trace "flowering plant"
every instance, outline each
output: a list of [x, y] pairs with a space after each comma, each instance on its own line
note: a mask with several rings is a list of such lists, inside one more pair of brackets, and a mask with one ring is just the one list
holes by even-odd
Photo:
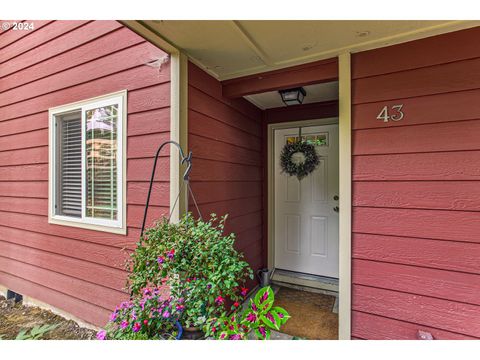
[[264, 287], [258, 291], [253, 300], [251, 298], [249, 306], [242, 311], [236, 311], [228, 317], [225, 313], [219, 318], [210, 319], [207, 326], [206, 335], [222, 340], [242, 340], [247, 339], [248, 334], [253, 331], [257, 339], [265, 340], [270, 338], [271, 329], [280, 330], [280, 327], [285, 324], [290, 317], [287, 311], [280, 307], [274, 307], [274, 293], [270, 287]]
[[233, 304], [232, 308], [238, 307], [241, 300], [246, 295], [247, 289], [242, 287], [249, 276], [253, 280], [253, 273], [243, 256], [235, 250], [234, 245], [235, 238], [234, 234], [224, 235], [226, 216], [219, 219], [213, 213], [209, 221], [195, 220], [189, 212], [177, 223], [173, 224], [164, 218], [153, 227], [147, 230], [131, 257], [131, 274], [129, 278], [130, 287], [134, 295], [146, 286], [164, 284], [169, 287], [171, 295], [176, 299], [184, 299], [180, 321], [186, 327], [203, 327], [208, 318], [219, 316], [226, 308], [227, 304]]
[[110, 316], [110, 320], [105, 329], [97, 333], [97, 339], [103, 340], [108, 339], [122, 339], [126, 340], [141, 339], [175, 339], [179, 330], [176, 326], [176, 322], [180, 316], [183, 308], [183, 299], [176, 300], [165, 295], [165, 289], [161, 288], [144, 288], [141, 297], [136, 297], [131, 300], [122, 302], [114, 311]]

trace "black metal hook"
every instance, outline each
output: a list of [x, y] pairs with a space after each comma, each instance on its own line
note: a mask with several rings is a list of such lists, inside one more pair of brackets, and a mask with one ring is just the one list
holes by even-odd
[[192, 166], [192, 154], [191, 150], [185, 157], [185, 155], [180, 145], [180, 144], [172, 140], [164, 142], [160, 145], [156, 153], [151, 176], [147, 198], [145, 207], [143, 220], [142, 225], [141, 233], [140, 237], [143, 237], [149, 204], [151, 194], [156, 168], [158, 157], [163, 147], [169, 144], [175, 145], [178, 149], [180, 153], [181, 161], [180, 159], [180, 164], [187, 164], [187, 168], [183, 176], [183, 180], [188, 183], [189, 181], [189, 177]]

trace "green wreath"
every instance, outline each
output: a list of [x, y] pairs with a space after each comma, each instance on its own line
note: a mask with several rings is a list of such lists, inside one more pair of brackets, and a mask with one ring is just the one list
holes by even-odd
[[316, 152], [314, 145], [306, 142], [301, 141], [301, 142], [290, 143], [286, 144], [282, 150], [280, 157], [280, 161], [282, 172], [291, 176], [295, 176], [300, 180], [301, 180], [315, 170], [320, 161], [318, 154]]

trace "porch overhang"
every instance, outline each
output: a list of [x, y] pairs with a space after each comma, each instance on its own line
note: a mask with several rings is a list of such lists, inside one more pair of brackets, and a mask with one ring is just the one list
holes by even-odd
[[148, 40], [158, 45], [167, 51], [175, 49], [188, 55], [189, 59], [220, 81], [232, 79], [337, 57], [341, 53], [348, 52], [352, 53], [376, 48], [472, 27], [480, 25], [480, 21], [450, 21], [446, 20], [424, 21], [415, 20], [401, 21], [366, 21], [356, 20], [334, 21], [319, 20], [299, 21], [278, 20], [264, 21], [251, 20], [233, 21], [147, 20], [149, 21], [123, 21], [124, 24]]

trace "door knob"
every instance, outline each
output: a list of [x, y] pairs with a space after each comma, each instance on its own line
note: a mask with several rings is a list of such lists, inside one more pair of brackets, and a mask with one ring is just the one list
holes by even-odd
[[339, 207], [337, 206], [336, 205], [333, 209], [334, 211], [338, 213], [339, 211]]
[[339, 196], [337, 195], [336, 195], [332, 198], [336, 201], [340, 200], [339, 199]]

